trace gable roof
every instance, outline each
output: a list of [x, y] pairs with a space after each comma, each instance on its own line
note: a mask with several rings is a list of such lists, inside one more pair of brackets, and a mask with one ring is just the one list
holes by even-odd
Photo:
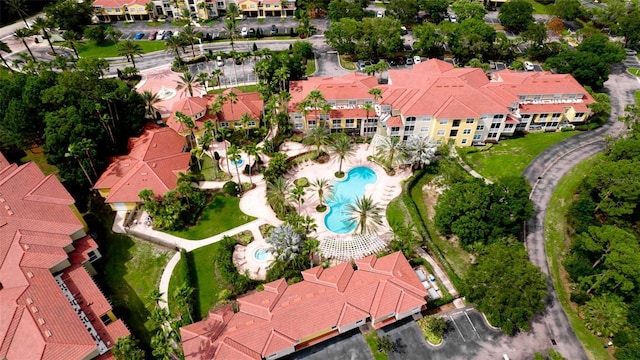
[[[85, 359], [99, 354], [99, 346], [88, 331], [52, 273], [72, 265], [62, 272], [63, 277], [71, 271], [78, 276], [76, 294], [91, 296], [91, 302], [104, 306], [103, 312], [93, 312], [98, 316], [112, 308], [109, 304], [82, 265], [89, 259], [81, 254], [97, 248], [94, 241], [85, 238], [78, 240], [78, 251], [66, 252], [74, 243], [72, 236], [78, 237], [84, 234], [83, 225], [72, 209], [73, 199], [54, 176], [45, 176], [32, 162], [19, 166], [9, 163], [0, 153], [0, 358], [13, 359]], [[124, 324], [114, 333], [97, 319], [92, 324], [102, 339], [107, 339], [111, 334], [124, 335], [129, 333]]]
[[230, 305], [210, 312], [209, 317], [203, 321], [181, 328], [183, 347], [186, 359], [261, 359], [277, 352], [292, 348], [303, 340], [328, 329], [348, 325], [369, 317], [375, 319], [393, 313], [402, 313], [425, 305], [426, 291], [406, 259], [401, 253], [397, 252], [378, 259], [372, 256], [356, 261], [359, 270], [354, 270], [350, 263], [342, 263], [326, 269], [316, 267], [302, 272], [304, 281], [289, 286], [284, 279], [265, 284], [263, 291], [251, 294], [238, 299], [239, 312], [234, 313]]
[[110, 189], [109, 193], [104, 202], [108, 203], [121, 202], [140, 202], [138, 195], [142, 189], [151, 189], [156, 194], [162, 194], [176, 187], [180, 171], [186, 173], [189, 167], [190, 159], [190, 153], [182, 151], [185, 144], [185, 139], [170, 128], [148, 127], [140, 137], [129, 139], [129, 154], [113, 158], [109, 166], [96, 182], [93, 189]]

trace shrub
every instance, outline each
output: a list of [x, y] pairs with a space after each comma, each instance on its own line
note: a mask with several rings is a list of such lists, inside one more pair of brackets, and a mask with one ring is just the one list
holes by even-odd
[[570, 299], [573, 302], [579, 305], [583, 305], [591, 299], [591, 297], [584, 291], [580, 289], [571, 292]]
[[294, 181], [295, 186], [298, 187], [304, 188], [309, 186], [309, 182], [307, 178], [306, 177], [302, 177], [297, 179]]
[[228, 195], [231, 196], [237, 196], [239, 192], [239, 189], [238, 184], [232, 181], [227, 181], [223, 186], [223, 192]]
[[257, 282], [242, 274], [239, 274], [233, 262], [233, 253], [235, 246], [237, 243], [236, 239], [226, 236], [219, 243], [221, 247], [214, 255], [213, 260], [216, 264], [219, 274], [222, 278], [232, 289], [232, 294], [236, 296], [244, 293], [251, 289], [255, 288]]

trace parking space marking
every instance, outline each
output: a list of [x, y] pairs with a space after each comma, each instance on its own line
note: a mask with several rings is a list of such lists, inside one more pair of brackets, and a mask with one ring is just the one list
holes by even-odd
[[452, 316], [449, 316], [454, 325], [456, 329], [460, 335], [463, 341], [466, 342], [466, 340], [463, 335]]
[[479, 339], [480, 337], [480, 336], [477, 331], [474, 325], [469, 316], [467, 311], [465, 310], [464, 312], [466, 317], [470, 323], [474, 332]]

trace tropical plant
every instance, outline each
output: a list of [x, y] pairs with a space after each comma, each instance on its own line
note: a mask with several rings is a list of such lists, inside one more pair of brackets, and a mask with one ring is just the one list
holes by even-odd
[[164, 298], [163, 300], [164, 293], [160, 292], [159, 288], [154, 288], [151, 292], [146, 298], [156, 304], [159, 307], [160, 302], [165, 302]]
[[381, 214], [383, 210], [381, 206], [377, 203], [369, 196], [362, 195], [362, 197], [358, 198], [352, 203], [347, 204], [346, 207], [348, 214], [347, 222], [349, 227], [356, 225], [360, 234], [376, 233], [378, 226], [382, 225], [382, 218]]
[[186, 71], [181, 75], [179, 77], [179, 81], [177, 81], [177, 83], [176, 90], [181, 91], [182, 91], [186, 90], [192, 98], [194, 96], [193, 92], [194, 88], [197, 84], [198, 79], [192, 75], [190, 71]]
[[406, 160], [406, 155], [404, 146], [400, 137], [394, 136], [396, 137], [384, 137], [382, 142], [377, 146], [376, 151], [376, 157], [382, 162], [384, 166], [391, 169], [398, 165], [404, 164]]
[[287, 199], [288, 199], [293, 188], [293, 185], [287, 180], [282, 177], [278, 177], [272, 182], [267, 182], [267, 186], [266, 195], [267, 201], [278, 215], [281, 215], [285, 213], [288, 204]]
[[170, 52], [175, 52], [177, 60], [181, 63], [183, 62], [183, 61], [180, 55], [180, 50], [182, 47], [182, 41], [179, 37], [171, 36], [165, 42], [166, 47], [165, 51]]
[[406, 160], [410, 163], [420, 168], [431, 163], [435, 156], [437, 148], [437, 144], [428, 137], [424, 136], [413, 135], [408, 138], [404, 146], [404, 151], [406, 154]]
[[154, 105], [161, 101], [159, 97], [158, 99], [157, 93], [153, 93], [148, 90], [144, 90], [141, 97], [145, 105], [145, 116], [150, 119], [154, 117], [157, 110]]
[[0, 59], [8, 69], [12, 72], [13, 72], [13, 70], [9, 65], [4, 57], [2, 56], [2, 52], [9, 53], [11, 53], [11, 50], [7, 43], [4, 43], [6, 42], [0, 40]]
[[40, 32], [46, 40], [48, 43], [51, 49], [54, 56], [56, 55], [56, 52], [51, 42], [50, 37], [47, 30], [51, 29], [51, 22], [43, 17], [39, 16], [34, 19], [33, 25], [34, 31]]
[[347, 134], [343, 133], [337, 133], [333, 141], [330, 145], [331, 149], [335, 152], [339, 159], [339, 167], [338, 174], [341, 178], [344, 174], [342, 171], [342, 165], [344, 160], [350, 158], [355, 155], [355, 150], [354, 145], [351, 139]]
[[309, 129], [306, 135], [303, 139], [303, 143], [306, 145], [311, 145], [316, 147], [316, 157], [320, 156], [322, 148], [327, 145], [331, 144], [331, 139], [329, 130], [324, 127], [317, 127]]
[[234, 121], [236, 120], [234, 112], [234, 106], [239, 100], [239, 99], [236, 93], [232, 91], [230, 91], [226, 94], [225, 99], [225, 101], [227, 101], [230, 103], [231, 117], [230, 121]]
[[308, 102], [309, 107], [314, 108], [316, 116], [315, 117], [316, 121], [319, 121], [319, 112], [322, 108], [325, 103], [327, 103], [321, 91], [316, 89], [310, 91], [308, 95], [305, 98]]
[[195, 56], [194, 44], [196, 36], [195, 32], [191, 24], [189, 24], [184, 27], [180, 33], [180, 35], [186, 42], [190, 44], [193, 56], [194, 55]]
[[64, 42], [63, 41], [64, 46], [69, 47], [73, 50], [75, 55], [76, 55], [76, 58], [80, 58], [76, 47], [82, 43], [82, 39], [81, 35], [72, 30], [68, 30], [64, 32], [63, 36]]
[[303, 205], [305, 201], [304, 197], [306, 194], [304, 187], [300, 186], [295, 186], [291, 192], [290, 196], [291, 200], [295, 202], [297, 204], [298, 212], [299, 214], [301, 211], [301, 209], [302, 203]]
[[133, 68], [136, 68], [135, 60], [135, 56], [141, 56], [142, 52], [142, 47], [137, 43], [131, 40], [127, 40], [122, 42], [117, 45], [118, 55], [120, 56], [124, 56], [132, 62]]
[[326, 207], [325, 202], [325, 196], [331, 197], [334, 190], [334, 187], [328, 179], [324, 178], [318, 178], [311, 183], [311, 189], [317, 192], [319, 203], [317, 209], [319, 209], [323, 212]]
[[[227, 19], [225, 21], [225, 28], [229, 35], [230, 42], [231, 48], [232, 46], [232, 51], [235, 51], [234, 42], [237, 37], [238, 32], [237, 30], [237, 26], [235, 20], [231, 20]], [[230, 8], [233, 3], [230, 3], [229, 6]]]
[[28, 29], [27, 28], [23, 28], [21, 29], [16, 29], [14, 33], [14, 37], [22, 42], [25, 47], [30, 55], [34, 62], [38, 62], [37, 61], [29, 47], [26, 42], [26, 38], [32, 36], [32, 32]]
[[182, 283], [179, 287], [175, 289], [174, 294], [174, 299], [178, 305], [183, 311], [187, 313], [191, 324], [194, 322], [192, 312], [193, 312], [192, 299], [195, 289], [191, 287], [184, 283]]
[[249, 173], [248, 173], [251, 185], [253, 188], [252, 175], [252, 171], [253, 165], [252, 167], [251, 157], [254, 156], [254, 159], [258, 160], [259, 159], [259, 155], [262, 151], [261, 147], [254, 144], [249, 144], [244, 147], [244, 151], [246, 152], [248, 157]]
[[240, 121], [241, 126], [245, 131], [245, 139], [248, 139], [249, 133], [249, 123], [253, 121], [254, 121], [250, 113], [243, 113], [240, 118], [239, 123]]
[[[241, 153], [239, 148], [234, 144], [233, 144], [227, 149], [226, 153], [228, 160], [233, 162], [235, 166], [236, 171], [238, 180], [238, 183], [241, 184], [241, 180], [239, 171], [238, 167], [238, 163], [241, 159]], [[241, 185], [240, 188], [240, 194], [242, 194], [243, 190]]]
[[294, 260], [298, 255], [302, 254], [304, 246], [304, 239], [290, 224], [282, 224], [272, 229], [269, 235], [265, 240], [270, 246], [269, 251], [275, 256], [277, 261], [287, 262]]
[[368, 93], [373, 96], [375, 102], [378, 103], [382, 98], [382, 91], [378, 88], [371, 88]]
[[25, 25], [28, 30], [30, 28], [25, 18], [28, 14], [26, 5], [24, 0], [5, 0], [4, 2], [8, 9], [10, 13], [18, 15]]
[[217, 82], [218, 88], [222, 88], [221, 77], [224, 77], [224, 73], [221, 69], [217, 68], [219, 69], [214, 69], [211, 75], [216, 78]]
[[118, 338], [116, 343], [111, 351], [116, 360], [144, 360], [145, 356], [144, 351], [143, 351], [137, 347], [138, 342], [130, 335], [122, 338]]
[[[86, 155], [86, 151], [90, 151], [90, 147], [86, 144], [88, 143], [83, 144], [82, 141], [77, 143], [73, 143], [68, 146], [68, 152], [64, 154], [67, 157], [73, 157], [78, 163], [87, 180], [92, 188], [94, 184], [92, 178], [84, 165], [82, 160]], [[87, 140], [86, 138], [82, 140]], [[95, 174], [95, 167], [94, 172]]]

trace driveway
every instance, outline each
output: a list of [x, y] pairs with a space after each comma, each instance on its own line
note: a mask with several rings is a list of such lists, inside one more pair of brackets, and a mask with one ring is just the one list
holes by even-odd
[[316, 72], [312, 75], [317, 77], [326, 76], [342, 76], [350, 73], [351, 71], [346, 70], [340, 66], [338, 56], [338, 52], [333, 50], [326, 45], [314, 47], [314, 53], [316, 61]]
[[544, 219], [546, 215], [546, 209], [553, 191], [563, 176], [577, 164], [603, 150], [605, 146], [605, 136], [610, 135], [618, 135], [627, 127], [623, 124], [617, 121], [618, 116], [623, 115], [625, 105], [634, 103], [634, 92], [640, 88], [640, 84], [636, 78], [625, 71], [624, 65], [618, 64], [612, 67], [612, 73], [605, 85], [611, 99], [612, 110], [608, 122], [600, 128], [571, 137], [547, 149], [532, 161], [523, 173], [533, 188], [531, 196], [535, 209], [535, 214], [527, 223], [526, 245], [532, 262], [539, 267], [547, 275], [548, 295], [545, 300], [547, 307], [545, 311], [535, 319], [533, 325], [546, 331], [549, 338], [557, 344], [554, 348], [562, 353], [564, 357], [571, 359], [587, 359], [585, 351], [575, 335], [559, 302], [550, 277], [544, 242]]

